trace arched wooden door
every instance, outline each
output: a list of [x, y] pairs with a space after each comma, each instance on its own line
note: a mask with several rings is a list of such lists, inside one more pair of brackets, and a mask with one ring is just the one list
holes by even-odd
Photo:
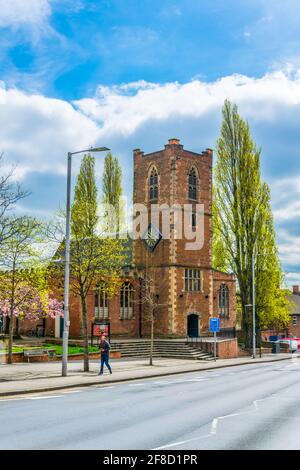
[[187, 335], [190, 337], [198, 337], [199, 335], [199, 318], [198, 314], [193, 314], [195, 313], [188, 315], [187, 320]]

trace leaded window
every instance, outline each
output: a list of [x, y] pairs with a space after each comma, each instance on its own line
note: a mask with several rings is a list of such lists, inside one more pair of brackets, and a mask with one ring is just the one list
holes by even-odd
[[149, 198], [151, 201], [159, 199], [158, 198], [158, 174], [156, 168], [152, 168], [149, 179]]
[[188, 195], [189, 199], [196, 200], [197, 198], [197, 177], [195, 168], [191, 168], [189, 172], [188, 179]]
[[128, 282], [124, 282], [120, 290], [120, 318], [123, 319], [132, 319], [133, 317], [133, 293], [134, 293], [132, 285]]
[[219, 292], [219, 307], [220, 315], [227, 317], [229, 316], [229, 291], [228, 287], [224, 284], [223, 283], [220, 287]]
[[185, 291], [201, 291], [201, 271], [197, 269], [185, 269], [184, 281], [185, 285]]
[[104, 283], [103, 283], [98, 286], [97, 287], [95, 291], [95, 319], [108, 319], [109, 317], [108, 299], [108, 295], [106, 287]]

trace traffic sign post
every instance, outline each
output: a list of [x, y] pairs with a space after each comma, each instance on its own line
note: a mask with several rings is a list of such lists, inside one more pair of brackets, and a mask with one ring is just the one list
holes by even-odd
[[214, 333], [214, 359], [216, 362], [216, 356], [217, 356], [216, 352], [216, 348], [217, 338], [216, 333], [220, 331], [220, 318], [216, 317], [214, 317], [209, 319], [209, 331]]
[[216, 341], [217, 343], [216, 335], [216, 331], [214, 331], [214, 360], [216, 363]]

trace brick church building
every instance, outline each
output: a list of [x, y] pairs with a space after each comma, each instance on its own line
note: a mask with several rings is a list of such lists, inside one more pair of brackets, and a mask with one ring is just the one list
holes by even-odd
[[[109, 320], [111, 337], [143, 337], [149, 334], [148, 306], [146, 299], [150, 283], [146, 280], [152, 279], [151, 285], [152, 299], [154, 291], [155, 308], [154, 312], [156, 337], [176, 338], [180, 337], [205, 335], [208, 331], [209, 317], [218, 316], [221, 320], [221, 328], [225, 331], [234, 330], [236, 322], [235, 297], [235, 275], [212, 270], [212, 150], [208, 149], [201, 153], [197, 153], [185, 150], [178, 139], [170, 139], [164, 149], [146, 154], [138, 148], [133, 151], [134, 173], [133, 203], [144, 205], [149, 213], [154, 204], [181, 207], [188, 204], [190, 208], [190, 222], [192, 227], [196, 225], [195, 214], [197, 204], [203, 204], [204, 236], [202, 249], [187, 249], [187, 239], [175, 237], [174, 212], [171, 216], [170, 235], [167, 239], [161, 236], [161, 214], [156, 225], [149, 223], [147, 239], [130, 240], [128, 244], [128, 262], [124, 269], [124, 275], [119, 293], [110, 299], [101, 287], [95, 288], [88, 296], [88, 312], [90, 324], [95, 320]], [[70, 293], [70, 338], [77, 338], [81, 336], [80, 308], [79, 300]], [[54, 333], [57, 337], [61, 336], [62, 328], [61, 318], [55, 321], [47, 320], [46, 334]]]

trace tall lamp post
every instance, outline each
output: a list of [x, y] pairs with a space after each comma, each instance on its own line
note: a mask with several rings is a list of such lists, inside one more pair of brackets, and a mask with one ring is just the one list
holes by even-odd
[[[256, 357], [256, 301], [255, 280], [255, 256], [254, 251], [253, 249], [252, 258], [252, 304], [246, 305], [244, 306], [248, 307], [252, 307], [252, 311], [253, 333], [252, 338], [253, 356], [254, 360]], [[272, 255], [267, 253], [266, 254], [262, 253], [256, 253], [256, 256], [268, 256]]]
[[253, 249], [252, 256], [252, 307], [253, 327], [253, 334], [252, 338], [253, 348], [253, 359], [257, 358], [256, 357], [256, 307], [255, 288], [255, 266], [254, 251]]
[[254, 360], [256, 357], [256, 313], [255, 292], [255, 264], [254, 251], [253, 249], [251, 265], [252, 275], [252, 303], [250, 304], [245, 305], [245, 307], [252, 307], [252, 351], [253, 349], [252, 356]]
[[68, 152], [67, 179], [67, 190], [66, 213], [66, 227], [65, 250], [65, 267], [64, 290], [64, 316], [63, 339], [62, 373], [62, 376], [67, 376], [68, 348], [69, 329], [70, 325], [69, 312], [69, 289], [70, 267], [70, 224], [71, 202], [71, 173], [72, 155], [81, 154], [87, 152], [92, 153], [105, 151], [109, 151], [109, 149], [105, 147], [99, 147], [95, 148], [91, 148], [75, 152]]
[[256, 357], [256, 313], [255, 292], [255, 264], [254, 251], [253, 249], [251, 265], [252, 269], [252, 303], [250, 304], [245, 305], [245, 307], [252, 307], [252, 347], [253, 351], [252, 356], [254, 360]]

